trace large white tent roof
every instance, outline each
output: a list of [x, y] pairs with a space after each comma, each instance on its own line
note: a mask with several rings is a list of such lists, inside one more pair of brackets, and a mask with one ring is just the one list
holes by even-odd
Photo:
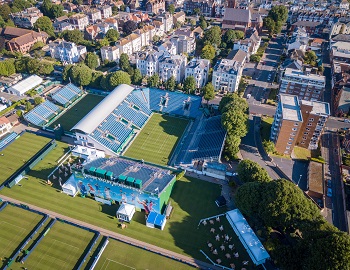
[[122, 84], [118, 86], [81, 120], [70, 130], [75, 130], [88, 134], [92, 133], [110, 113], [130, 94], [134, 89], [134, 88], [126, 84]]
[[231, 225], [245, 247], [253, 262], [257, 265], [264, 263], [266, 259], [270, 258], [268, 253], [254, 232], [249, 225], [246, 220], [238, 209], [230, 211], [226, 213], [227, 218]]
[[121, 214], [129, 216], [132, 215], [135, 210], [135, 206], [130, 204], [124, 203], [122, 203], [117, 212], [117, 214]]
[[20, 94], [18, 95], [22, 95], [33, 88], [41, 84], [43, 80], [42, 78], [36, 75], [31, 75], [31, 76], [19, 82], [8, 89], [10, 92], [14, 92]]

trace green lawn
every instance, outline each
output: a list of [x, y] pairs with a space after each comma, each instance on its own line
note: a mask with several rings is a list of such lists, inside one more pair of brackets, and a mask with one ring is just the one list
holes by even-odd
[[4, 188], [0, 193], [23, 201], [41, 207], [114, 231], [179, 253], [188, 255], [197, 258], [202, 258], [199, 248], [206, 239], [206, 236], [198, 233], [197, 226], [200, 219], [220, 213], [227, 209], [217, 208], [214, 201], [220, 193], [220, 186], [216, 184], [210, 183], [195, 179], [187, 178], [177, 181], [171, 196], [171, 200], [174, 211], [163, 232], [162, 231], [145, 227], [145, 216], [143, 212], [136, 212], [134, 216], [133, 220], [126, 230], [121, 230], [118, 226], [118, 222], [115, 216], [116, 211], [118, 207], [115, 205], [103, 205], [91, 199], [78, 197], [73, 198], [62, 193], [58, 190], [59, 185], [54, 181], [52, 186], [46, 185], [47, 175], [55, 168], [58, 158], [62, 156], [67, 149], [67, 144], [58, 141], [58, 146], [47, 155], [28, 175], [29, 179], [21, 181], [22, 187], [17, 185], [11, 188]]
[[118, 241], [110, 238], [107, 246], [99, 260], [95, 268], [97, 270], [107, 270], [124, 269], [128, 270], [133, 269], [150, 269], [154, 270], [173, 269], [179, 270], [192, 269], [194, 268], [187, 265], [151, 252]]
[[153, 114], [151, 118], [131, 145], [127, 150], [124, 155], [130, 157], [137, 159], [144, 159], [144, 160], [152, 163], [164, 165], [168, 164], [170, 158], [178, 142], [186, 128], [188, 120], [168, 116], [159, 114]]
[[[61, 222], [57, 221], [30, 255], [23, 265], [29, 269], [58, 269], [62, 270], [67, 269], [67, 270], [74, 269], [94, 235], [93, 233], [83, 229]], [[22, 264], [18, 269], [22, 269]]]
[[308, 149], [296, 146], [295, 146], [293, 150], [294, 155], [296, 159], [303, 160], [309, 160], [310, 157], [311, 159], [311, 151]]
[[11, 205], [7, 205], [0, 213], [0, 258], [3, 258], [0, 262], [0, 269], [2, 269], [7, 262], [9, 258], [12, 254], [20, 245], [23, 241], [39, 222], [43, 217], [43, 216]]
[[8, 146], [2, 151], [0, 151], [0, 172], [1, 170], [0, 179], [0, 185], [6, 180], [23, 165], [49, 142], [50, 142], [50, 139], [43, 137], [30, 133], [25, 133]]
[[261, 137], [262, 141], [266, 140], [266, 141], [270, 140], [271, 128], [272, 124], [274, 119], [271, 117], [262, 117], [261, 120]]
[[84, 97], [77, 103], [51, 124], [50, 127], [54, 128], [53, 127], [58, 124], [61, 124], [64, 130], [68, 131], [77, 123], [88, 113], [101, 101], [102, 101], [104, 97], [102, 96], [89, 94]]

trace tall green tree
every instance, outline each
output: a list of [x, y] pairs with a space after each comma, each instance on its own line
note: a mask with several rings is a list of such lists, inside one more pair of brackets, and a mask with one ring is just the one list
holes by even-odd
[[88, 53], [87, 54], [85, 60], [85, 64], [91, 69], [95, 69], [99, 66], [99, 62], [100, 64], [99, 57], [94, 53], [90, 52]]
[[73, 66], [70, 71], [71, 77], [74, 83], [80, 86], [85, 86], [90, 84], [91, 83], [92, 75], [92, 71], [89, 67], [84, 64], [80, 63], [80, 64]]
[[210, 82], [209, 82], [203, 87], [202, 92], [203, 90], [203, 96], [206, 101], [209, 102], [209, 101], [214, 99], [215, 97], [215, 89], [212, 83]]
[[55, 19], [64, 15], [63, 6], [61, 5], [56, 4], [51, 7], [50, 14], [50, 18]]
[[132, 83], [135, 85], [141, 85], [142, 81], [142, 77], [143, 78], [140, 70], [139, 69], [135, 69], [131, 78], [132, 79]]
[[120, 35], [119, 36], [119, 32], [115, 29], [111, 28], [113, 29], [109, 29], [106, 34], [105, 38], [106, 38], [110, 41], [116, 41], [118, 40]]
[[175, 8], [174, 4], [170, 4], [170, 6], [169, 4], [167, 10], [170, 14], [174, 14], [175, 12]]
[[175, 89], [176, 83], [175, 78], [176, 77], [172, 76], [166, 81], [165, 86], [165, 88], [172, 91]]
[[184, 91], [190, 94], [193, 94], [195, 91], [197, 87], [196, 85], [196, 81], [194, 77], [192, 76], [188, 76], [184, 81], [183, 86], [184, 84]]
[[131, 80], [130, 76], [127, 72], [121, 71], [117, 71], [113, 73], [112, 73], [109, 79], [109, 83], [112, 88], [113, 88], [121, 84], [126, 84], [130, 85], [131, 84]]
[[222, 39], [221, 34], [221, 30], [219, 26], [214, 26], [207, 30], [204, 34], [204, 39], [203, 37], [204, 43], [205, 44], [209, 44], [213, 45], [220, 46], [220, 44]]
[[160, 82], [160, 78], [159, 78], [158, 74], [154, 74], [148, 78], [147, 83], [148, 81], [148, 86], [151, 87], [158, 87]]
[[201, 54], [201, 58], [205, 59], [212, 60], [215, 58], [216, 51], [214, 47], [212, 45], [209, 44], [205, 45], [202, 49]]
[[235, 196], [235, 203], [242, 213], [251, 217], [257, 216], [259, 214], [260, 204], [262, 200], [262, 194], [264, 187], [260, 182], [246, 182], [248, 183], [244, 184], [238, 188], [236, 193]]
[[119, 66], [121, 70], [126, 71], [130, 68], [130, 64], [128, 55], [126, 53], [122, 53], [120, 56], [119, 62]]
[[75, 30], [66, 30], [61, 33], [63, 34], [61, 34], [66, 41], [73, 42], [77, 44], [79, 44], [84, 40], [83, 33], [77, 29], [73, 29]]
[[317, 57], [314, 51], [313, 51], [310, 50], [306, 52], [304, 58], [304, 63], [307, 64], [311, 65], [312, 66], [316, 66], [317, 64]]
[[237, 168], [238, 175], [241, 181], [244, 182], [268, 182], [272, 180], [265, 169], [263, 168], [257, 163], [253, 161], [249, 160], [244, 160], [239, 163], [239, 164]]
[[9, 5], [7, 4], [2, 4], [4, 5], [0, 5], [0, 16], [6, 21], [10, 19], [11, 9]]
[[37, 30], [41, 29], [39, 30], [46, 32], [48, 35], [53, 36], [55, 35], [53, 25], [49, 17], [44, 16], [39, 18], [38, 18], [36, 22], [34, 24], [34, 29]]
[[9, 76], [17, 72], [15, 67], [14, 60], [12, 59], [6, 59], [8, 60], [1, 61], [0, 64], [0, 75], [3, 76]]
[[273, 6], [269, 12], [268, 15], [270, 17], [276, 22], [280, 22], [285, 23], [288, 17], [288, 10], [286, 6], [282, 5], [275, 5], [277, 6]]

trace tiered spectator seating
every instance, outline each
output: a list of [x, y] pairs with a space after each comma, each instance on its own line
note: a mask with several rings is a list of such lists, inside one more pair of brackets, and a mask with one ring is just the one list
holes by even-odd
[[126, 98], [126, 101], [135, 105], [146, 114], [149, 115], [151, 115], [152, 112], [146, 104], [146, 103], [141, 100], [132, 93]]
[[114, 112], [114, 114], [119, 115], [125, 119], [132, 122], [139, 127], [142, 127], [145, 123], [149, 117], [148, 115], [142, 113], [142, 112], [130, 107], [130, 105], [125, 102], [122, 102]]
[[11, 132], [13, 133], [8, 134], [6, 137], [1, 140], [0, 141], [0, 149], [4, 148], [5, 146], [16, 138], [18, 134], [15, 132]]
[[[189, 116], [195, 118], [203, 113], [197, 109], [200, 107], [201, 101], [201, 97], [175, 92], [170, 92], [157, 89], [150, 89], [150, 107], [152, 110], [161, 111], [165, 113], [180, 115], [185, 116]], [[166, 106], [162, 106], [162, 97], [167, 97], [168, 100]], [[185, 105], [188, 101], [189, 105], [188, 110], [185, 110]]]
[[70, 83], [70, 84], [67, 85], [63, 87], [57, 91], [52, 95], [52, 99], [61, 104], [64, 106], [65, 106], [75, 100], [78, 96], [82, 94], [82, 90]]
[[23, 116], [29, 122], [37, 126], [42, 126], [56, 115], [56, 113], [60, 111], [60, 108], [51, 102], [49, 101], [45, 101], [45, 102], [37, 106], [32, 110]]

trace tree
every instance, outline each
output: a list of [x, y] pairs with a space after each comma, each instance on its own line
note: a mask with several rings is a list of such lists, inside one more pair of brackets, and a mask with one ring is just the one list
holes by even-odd
[[52, 5], [50, 12], [50, 18], [55, 19], [64, 15], [64, 11], [62, 10], [64, 10], [62, 5], [59, 5], [55, 4], [57, 5]]
[[168, 5], [167, 11], [171, 14], [173, 15], [175, 12], [175, 8], [174, 4], [169, 4], [171, 5]]
[[229, 109], [222, 114], [222, 119], [221, 119], [223, 127], [226, 129], [229, 134], [235, 134], [236, 136], [243, 137], [247, 134], [248, 130], [248, 122], [247, 124], [248, 119], [248, 115], [244, 111], [240, 111], [236, 109]]
[[33, 45], [30, 49], [30, 51], [32, 51], [43, 48], [45, 45], [43, 42], [39, 41], [38, 41], [33, 44]]
[[131, 83], [130, 75], [127, 73], [123, 71], [117, 71], [113, 73], [112, 73], [109, 79], [109, 83], [112, 88], [113, 88], [121, 84], [126, 84], [130, 85]]
[[62, 32], [62, 34], [63, 38], [67, 41], [73, 42], [77, 44], [84, 40], [83, 33], [77, 29], [73, 29], [75, 30], [66, 30]]
[[106, 34], [105, 38], [106, 38], [110, 41], [116, 41], [118, 40], [120, 35], [118, 31], [117, 30], [112, 28], [113, 29], [109, 29]]
[[270, 17], [265, 17], [263, 20], [263, 24], [268, 30], [270, 34], [271, 34], [275, 33], [275, 29], [276, 25], [274, 20]]
[[4, 19], [0, 16], [0, 27], [2, 28], [6, 26], [6, 23]]
[[235, 30], [236, 39], [244, 39], [244, 35], [245, 36], [244, 32], [239, 30]]
[[196, 81], [194, 77], [192, 76], [188, 76], [184, 81], [184, 91], [190, 93], [188, 94], [193, 93], [194, 93], [197, 87], [196, 85]]
[[212, 45], [208, 44], [209, 45], [205, 45], [202, 49], [201, 54], [201, 58], [207, 59], [209, 60], [213, 60], [215, 57], [216, 51], [214, 47]]
[[225, 43], [227, 43], [231, 48], [232, 46], [234, 41], [238, 39], [243, 39], [244, 37], [244, 32], [238, 30], [234, 30], [230, 29], [226, 31], [222, 38]]
[[85, 60], [85, 64], [91, 69], [95, 69], [99, 66], [99, 62], [100, 64], [99, 57], [94, 53], [90, 52], [88, 53], [87, 54]]
[[9, 76], [15, 73], [16, 71], [15, 65], [13, 59], [6, 59], [8, 60], [1, 61], [0, 64], [0, 75], [3, 76]]
[[70, 71], [71, 77], [74, 83], [80, 86], [85, 86], [90, 84], [91, 83], [92, 75], [92, 71], [89, 67], [84, 64], [80, 63], [80, 64], [73, 66]]
[[266, 170], [263, 168], [257, 163], [250, 160], [244, 160], [239, 163], [239, 164], [237, 168], [238, 175], [241, 181], [246, 182], [268, 182], [272, 180], [269, 176]]
[[204, 98], [207, 102], [208, 103], [209, 101], [214, 99], [215, 97], [215, 89], [212, 83], [210, 82], [208, 83], [204, 86], [202, 90], [204, 94], [203, 96]]
[[148, 86], [151, 87], [158, 87], [160, 82], [160, 78], [159, 78], [158, 74], [154, 74], [148, 78]]
[[119, 62], [119, 66], [121, 70], [126, 71], [130, 68], [130, 64], [128, 55], [126, 53], [122, 53], [120, 56]]
[[98, 71], [94, 71], [92, 74], [91, 82], [90, 82], [89, 86], [93, 88], [101, 88], [101, 80], [103, 76], [103, 73]]
[[137, 29], [137, 25], [134, 21], [128, 20], [130, 21], [126, 21], [123, 26], [123, 31], [125, 35], [130, 35], [133, 31]]
[[219, 46], [221, 42], [221, 30], [219, 26], [214, 26], [207, 30], [204, 34], [204, 39], [203, 37], [204, 43], [205, 44], [209, 44]]
[[66, 82], [68, 81], [71, 75], [71, 70], [73, 66], [72, 64], [68, 64], [70, 65], [66, 65], [63, 70], [62, 75], [63, 80]]
[[280, 5], [275, 5], [277, 6], [273, 6], [269, 12], [268, 15], [270, 17], [276, 22], [280, 22], [285, 23], [288, 17], [288, 10], [286, 6]]
[[108, 39], [106, 37], [104, 38], [99, 40], [97, 46], [99, 48], [101, 48], [105, 46], [109, 46], [110, 43]]
[[250, 61], [253, 62], [259, 63], [261, 59], [261, 57], [260, 56], [256, 54], [252, 54], [250, 57]]
[[195, 15], [200, 15], [201, 13], [201, 12], [200, 8], [195, 8], [194, 7], [193, 12]]
[[35, 105], [37, 105], [41, 104], [44, 100], [42, 97], [35, 97], [34, 100]]
[[0, 16], [6, 21], [10, 19], [11, 9], [9, 5], [8, 4], [4, 4], [0, 6]]
[[161, 38], [157, 35], [154, 35], [152, 39], [154, 43], [155, 43], [159, 42]]
[[241, 138], [240, 137], [233, 134], [228, 134], [226, 138], [224, 152], [225, 159], [228, 160], [237, 159], [237, 154], [239, 151], [239, 146], [241, 142]]
[[208, 25], [205, 19], [199, 21], [199, 25], [203, 30], [207, 29]]
[[52, 36], [56, 35], [54, 33], [54, 29], [51, 21], [49, 17], [44, 16], [39, 18], [38, 18], [36, 22], [34, 24], [34, 29], [37, 30], [41, 29], [40, 30], [45, 32], [49, 35]]
[[264, 140], [263, 142], [263, 146], [266, 152], [270, 154], [275, 154], [276, 152], [275, 146], [274, 142], [273, 142], [269, 140]]
[[51, 1], [52, 0], [44, 0], [41, 6], [40, 7], [41, 10], [44, 16], [46, 16], [50, 17], [51, 13], [51, 9], [53, 5]]
[[140, 70], [139, 69], [135, 69], [131, 78], [133, 84], [136, 85], [141, 85], [142, 79], [143, 78]]
[[260, 203], [262, 199], [262, 189], [265, 187], [259, 182], [248, 182], [239, 187], [235, 195], [235, 203], [242, 213], [251, 217], [253, 216], [257, 216], [259, 212], [260, 207]]
[[25, 104], [25, 110], [28, 112], [34, 108], [34, 107], [28, 100]]
[[165, 88], [169, 90], [173, 90], [172, 91], [175, 89], [176, 83], [175, 78], [176, 77], [172, 76], [166, 81], [165, 86]]
[[314, 51], [310, 50], [306, 52], [304, 58], [304, 63], [307, 64], [311, 65], [312, 66], [316, 66], [317, 64], [316, 59], [317, 61], [317, 57]]

